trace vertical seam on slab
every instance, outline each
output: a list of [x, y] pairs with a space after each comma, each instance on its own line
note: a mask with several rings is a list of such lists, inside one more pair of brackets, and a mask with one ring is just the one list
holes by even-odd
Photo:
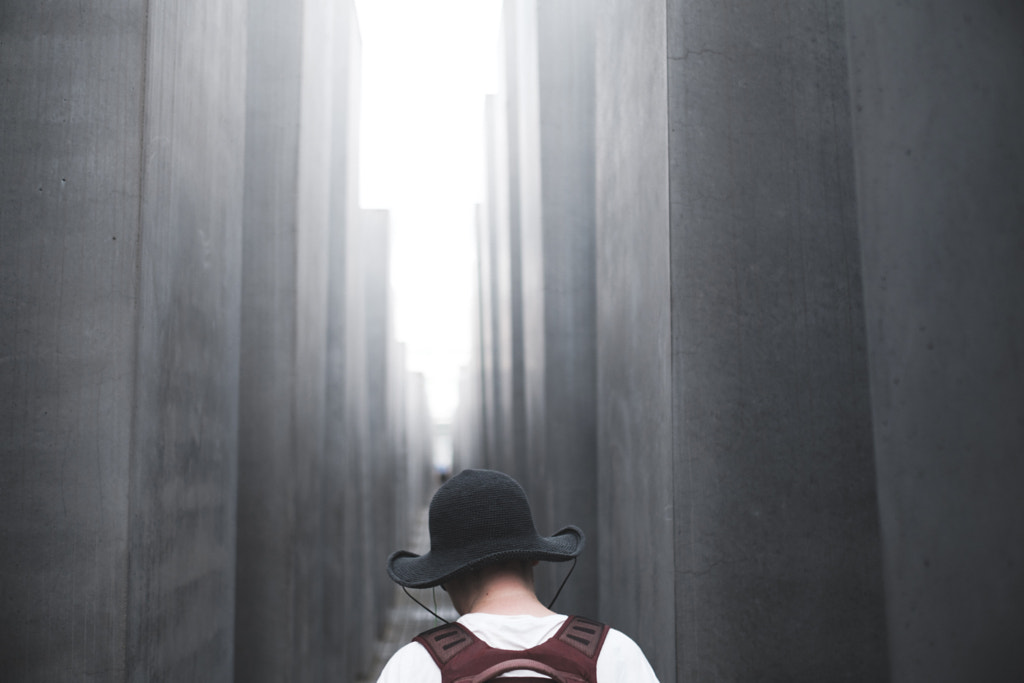
[[147, 164], [146, 142], [148, 125], [147, 110], [149, 50], [151, 34], [150, 13], [150, 0], [145, 0], [142, 15], [143, 38], [142, 43], [140, 90], [138, 100], [139, 122], [139, 168], [136, 228], [134, 294], [132, 364], [133, 371], [128, 453], [128, 475], [126, 492], [128, 517], [125, 527], [125, 542], [124, 625], [123, 670], [126, 681], [131, 678], [132, 629], [133, 623], [131, 613], [133, 598], [132, 568], [133, 564], [133, 534], [135, 523], [134, 487], [136, 471], [136, 453], [139, 440], [138, 431], [138, 410], [140, 389], [141, 359], [140, 348], [142, 337], [142, 255], [144, 231], [143, 226], [144, 211], [143, 207]]
[[[300, 331], [302, 312], [300, 277], [302, 254], [302, 213], [303, 151], [305, 93], [309, 76], [307, 68], [307, 29], [309, 25], [308, 2], [304, 2], [299, 9], [297, 70], [299, 75], [297, 81], [297, 124], [294, 149], [295, 167], [293, 178], [292, 245], [292, 269], [290, 275], [294, 303], [291, 307], [292, 315], [289, 385], [288, 397], [289, 401], [288, 447], [292, 460], [297, 456], [299, 435], [298, 422], [298, 405], [301, 386], [300, 375], [301, 336]], [[296, 676], [298, 664], [294, 653], [302, 650], [296, 648], [299, 635], [295, 624], [297, 585], [296, 572], [297, 541], [295, 533], [289, 533], [288, 558], [285, 563], [286, 577], [286, 614], [285, 636], [290, 647], [284, 662], [284, 668], [290, 676]], [[298, 518], [298, 503], [294, 496], [286, 504], [290, 532], [296, 527]], [[290, 484], [295, 485], [298, 476], [294, 471], [290, 473]]]
[[[680, 420], [679, 410], [682, 404], [676, 374], [676, 325], [675, 294], [672, 284], [672, 270], [674, 251], [674, 235], [672, 189], [672, 145], [673, 141], [672, 122], [671, 75], [672, 63], [670, 49], [671, 22], [672, 16], [671, 0], [664, 0], [664, 50], [665, 78], [664, 87], [666, 111], [665, 131], [666, 197], [668, 232], [668, 246], [667, 253], [668, 263], [669, 339], [670, 417], [671, 421], [670, 434], [670, 499], [672, 503], [672, 526], [671, 533], [674, 551], [672, 555], [673, 575], [672, 585], [673, 639], [672, 676], [678, 680], [680, 665], [680, 616], [678, 595], [679, 585], [676, 578], [678, 567], [678, 551], [676, 547], [677, 530], [680, 519], [680, 506], [683, 501], [678, 500], [676, 481], [677, 457], [686, 457], [680, 450]], [[692, 469], [687, 468], [688, 474], [692, 476]]]

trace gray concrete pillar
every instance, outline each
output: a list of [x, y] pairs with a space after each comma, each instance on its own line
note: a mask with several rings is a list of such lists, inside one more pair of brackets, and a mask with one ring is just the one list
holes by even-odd
[[468, 468], [482, 468], [487, 459], [488, 429], [488, 393], [486, 389], [489, 383], [486, 369], [488, 356], [487, 349], [488, 330], [486, 302], [489, 296], [489, 289], [485, 284], [484, 270], [486, 259], [484, 244], [485, 215], [483, 205], [479, 204], [475, 207], [474, 243], [475, 277], [471, 317], [471, 350], [467, 365], [462, 372], [456, 421], [460, 431], [453, 453], [453, 473]]
[[499, 352], [500, 396], [498, 407], [502, 414], [501, 451], [497, 467], [527, 484], [529, 470], [526, 461], [525, 393], [523, 357], [522, 204], [523, 185], [530, 180], [523, 175], [523, 112], [529, 107], [522, 99], [533, 94], [519, 82], [522, 54], [521, 35], [516, 16], [522, 6], [515, 0], [510, 0], [503, 5], [499, 91], [494, 114], [497, 180], [500, 185], [495, 196], [487, 199], [494, 202], [498, 215], [493, 227], [495, 239], [495, 263]]
[[426, 388], [426, 378], [422, 372], [411, 372], [408, 376], [405, 399], [406, 405], [406, 436], [405, 464], [407, 476], [406, 500], [408, 501], [406, 509], [410, 529], [419, 523], [419, 515], [429, 502], [433, 492], [432, 463], [432, 425]]
[[598, 7], [595, 28], [596, 281], [598, 472], [598, 539], [600, 616], [639, 641], [661, 680], [688, 680], [676, 677], [677, 644], [675, 594], [674, 454], [672, 436], [671, 314], [666, 67], [665, 3], [613, 2]]
[[239, 433], [237, 602], [235, 652], [237, 681], [279, 680], [293, 677], [297, 582], [294, 572], [295, 499], [298, 485], [292, 454], [294, 450], [297, 408], [294, 378], [297, 357], [296, 338], [298, 326], [311, 324], [297, 314], [298, 279], [297, 244], [300, 96], [303, 30], [302, 6], [260, 0], [249, 4], [248, 37], [245, 204]]
[[389, 215], [386, 211], [361, 211], [362, 251], [361, 264], [364, 275], [366, 359], [366, 389], [367, 437], [365, 457], [370, 469], [369, 487], [360, 494], [370, 505], [368, 517], [372, 524], [367, 556], [371, 573], [368, 579], [375, 587], [372, 609], [368, 619], [374, 624], [373, 635], [379, 635], [383, 628], [394, 590], [393, 585], [381, 569], [388, 555], [406, 540], [395, 537], [396, 513], [399, 507], [399, 497], [394, 485], [394, 473], [398, 464], [389, 448], [388, 435], [392, 418], [389, 411], [387, 390], [389, 381], [388, 347], [391, 331], [389, 315], [390, 308], [389, 269], [390, 250]]
[[324, 112], [330, 127], [328, 247], [326, 440], [322, 501], [313, 501], [327, 525], [320, 541], [324, 549], [326, 599], [321, 608], [325, 616], [326, 680], [355, 677], [372, 656], [375, 584], [371, 564], [371, 476], [368, 446], [367, 338], [362, 213], [358, 206], [358, 121], [361, 59], [361, 40], [352, 2], [330, 3], [334, 16], [329, 39], [335, 67], [326, 77], [332, 105]]
[[507, 348], [509, 317], [505, 315], [508, 286], [504, 284], [509, 274], [502, 258], [501, 237], [507, 234], [508, 199], [507, 158], [502, 100], [495, 95], [486, 97], [485, 106], [486, 161], [485, 220], [482, 231], [481, 274], [484, 281], [484, 348], [485, 352], [484, 373], [487, 381], [485, 402], [487, 437], [486, 467], [498, 469], [506, 467], [509, 460], [510, 436], [509, 408], [511, 393], [509, 386], [510, 353]]
[[[399, 541], [398, 545], [390, 549], [389, 553], [400, 548], [405, 548], [414, 526], [409, 525], [414, 506], [408, 495], [409, 468], [408, 463], [408, 412], [407, 389], [410, 379], [406, 363], [406, 351], [404, 343], [393, 339], [389, 345], [389, 367], [391, 371], [388, 394], [390, 413], [393, 418], [389, 430], [389, 442], [393, 459], [397, 463], [393, 475], [393, 484], [397, 492], [398, 504], [395, 512], [396, 520], [395, 536]], [[386, 573], [386, 558], [377, 564], [378, 570]]]
[[878, 534], [846, 88], [843, 16], [839, 3], [777, 2], [739, 7], [710, 2], [614, 3], [599, 12], [597, 76], [598, 365], [602, 614], [636, 633], [663, 679], [832, 678], [883, 680], [887, 674]]
[[858, 200], [879, 491], [893, 679], [897, 681], [1024, 680], [1024, 662], [1019, 645], [1024, 635], [1024, 507], [1019, 503], [1024, 470], [1024, 376], [1020, 360], [1024, 331], [1024, 137], [1020, 124], [1024, 117], [1024, 9], [1019, 3], [991, 1], [969, 3], [938, 0], [897, 5], [882, 2], [846, 3], [856, 147]]
[[366, 576], [361, 550], [364, 533], [343, 531], [344, 520], [362, 520], [363, 514], [342, 514], [347, 506], [362, 506], [365, 496], [359, 456], [345, 440], [356, 431], [346, 423], [338, 387], [344, 387], [346, 367], [342, 360], [359, 331], [347, 323], [350, 268], [347, 240], [355, 213], [354, 113], [357, 107], [358, 36], [350, 3], [306, 2], [291, 8], [263, 1], [249, 7], [248, 126], [244, 301], [240, 439], [238, 613], [238, 680], [319, 680], [324, 677], [349, 678], [357, 674], [362, 648], [348, 636], [367, 608], [361, 606], [365, 590], [353, 590], [347, 579]]
[[[518, 46], [518, 103], [520, 187], [521, 259], [526, 427], [524, 484], [530, 494], [536, 522], [543, 533], [551, 533], [571, 522], [585, 528], [590, 542], [557, 604], [562, 611], [597, 616], [597, 575], [598, 569], [596, 435], [594, 155], [594, 3], [571, 0], [542, 3], [526, 0], [514, 3], [515, 38]], [[538, 569], [538, 585], [542, 596], [552, 596], [568, 567], [548, 564]]]
[[[0, 668], [12, 678], [52, 681], [106, 670], [113, 679], [124, 680], [128, 576], [129, 502], [137, 308], [142, 112], [147, 30], [143, 8], [110, 4], [107, 14], [88, 13], [72, 25], [69, 14], [54, 13], [41, 5], [26, 3], [0, 10], [0, 74], [5, 92], [0, 104], [0, 244], [0, 290], [0, 393], [3, 397], [0, 445], [0, 539], [5, 550], [0, 558], [0, 629], [6, 645], [0, 649]], [[119, 79], [98, 77], [117, 69]]]
[[237, 407], [244, 125], [245, 22], [242, 2], [224, 1], [144, 8], [141, 3], [100, 3], [83, 7], [4, 5], [0, 22], [0, 69], [5, 88], [0, 115], [4, 143], [0, 168], [0, 259], [3, 275], [0, 381], [4, 397], [0, 477], [3, 538], [0, 667], [11, 680], [137, 680], [202, 678], [228, 682], [232, 675]]
[[212, 680], [229, 680], [232, 675], [238, 404], [245, 97], [245, 5], [239, 1], [191, 2], [150, 8], [143, 144], [137, 357], [130, 501], [128, 676], [131, 680], [178, 679], [202, 675]]

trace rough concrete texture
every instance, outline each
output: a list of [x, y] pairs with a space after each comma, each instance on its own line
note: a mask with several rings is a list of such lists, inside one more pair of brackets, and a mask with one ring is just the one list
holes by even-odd
[[509, 409], [511, 392], [509, 384], [510, 353], [507, 349], [509, 319], [505, 312], [508, 270], [502, 257], [501, 236], [508, 233], [508, 194], [506, 138], [502, 99], [495, 95], [486, 97], [485, 109], [486, 161], [485, 218], [481, 232], [481, 277], [484, 289], [482, 309], [484, 331], [483, 346], [486, 352], [483, 368], [485, 383], [486, 451], [482, 459], [489, 467], [498, 468], [507, 466], [509, 461], [510, 435]]
[[[388, 383], [388, 401], [391, 418], [388, 433], [388, 439], [391, 453], [396, 462], [404, 463], [409, 451], [407, 395], [409, 379], [406, 362], [406, 351], [403, 343], [392, 338], [388, 348], [389, 366], [392, 370]], [[408, 506], [408, 467], [397, 466], [392, 474], [392, 485], [399, 500]], [[410, 525], [407, 508], [403, 507], [395, 511], [395, 528], [393, 532], [398, 539], [408, 538], [414, 527]], [[386, 574], [386, 558], [377, 558], [376, 568]]]
[[[392, 420], [388, 410], [388, 387], [391, 370], [387, 351], [392, 327], [389, 315], [390, 251], [390, 220], [387, 210], [361, 211], [362, 257], [366, 351], [367, 429], [366, 460], [370, 467], [368, 487], [374, 493], [368, 516], [375, 521], [375, 532], [369, 540], [367, 549], [370, 571], [377, 576], [387, 556], [406, 540], [396, 537], [396, 513], [401, 507], [397, 492], [390, 485], [394, 471], [400, 462], [390, 447], [389, 438]], [[384, 622], [394, 589], [390, 581], [378, 581], [372, 609], [367, 618], [374, 624], [373, 636], [382, 633], [385, 626]]]
[[370, 567], [370, 538], [374, 536], [374, 525], [383, 522], [369, 512], [372, 504], [367, 407], [365, 288], [362, 241], [362, 216], [358, 206], [358, 126], [361, 43], [351, 3], [326, 3], [325, 8], [333, 6], [333, 30], [324, 43], [331, 46], [335, 68], [316, 89], [329, 89], [331, 101], [326, 120], [331, 125], [329, 182], [325, 184], [329, 197], [329, 265], [327, 311], [328, 319], [327, 442], [322, 479], [322, 500], [309, 503], [324, 520], [325, 597], [325, 642], [326, 680], [353, 678], [367, 662], [374, 638], [375, 588], [384, 577]]
[[140, 232], [136, 364], [130, 491], [127, 675], [131, 680], [231, 679], [234, 593], [239, 357], [245, 96], [245, 7], [243, 2], [195, 2], [149, 8]]
[[0, 7], [0, 155], [0, 471], [0, 629], [0, 669], [9, 680], [110, 680], [124, 677], [125, 659], [129, 484], [135, 364], [135, 334], [143, 90], [146, 27], [142, 3], [101, 2], [88, 12], [71, 11], [70, 3], [3, 3]]
[[[0, 300], [0, 443], [4, 557], [0, 562], [0, 662], [5, 680], [354, 680], [372, 657], [375, 615], [387, 578], [367, 543], [383, 526], [400, 535], [429, 487], [429, 418], [420, 381], [415, 404], [408, 398], [401, 355], [387, 351], [388, 378], [368, 369], [369, 347], [395, 349], [377, 325], [371, 338], [368, 307], [388, 318], [384, 274], [363, 269], [355, 207], [358, 29], [351, 4], [311, 0], [289, 10], [283, 2], [191, 1], [172, 5], [100, 2], [86, 8], [58, 3], [0, 9], [0, 73], [7, 89], [0, 105], [0, 229], [3, 296]], [[419, 469], [388, 480], [386, 497], [400, 508], [390, 520], [376, 513], [368, 413], [371, 390], [387, 380], [388, 450], [393, 461], [414, 449]]]
[[486, 388], [488, 381], [485, 363], [487, 355], [485, 343], [487, 331], [485, 302], [490, 290], [484, 284], [485, 250], [483, 240], [483, 231], [485, 227], [485, 213], [483, 204], [477, 204], [475, 208], [474, 242], [475, 254], [475, 285], [472, 291], [470, 357], [467, 365], [460, 372], [459, 401], [453, 422], [456, 430], [453, 446], [452, 472], [470, 468], [479, 468], [484, 465], [487, 449], [487, 410], [488, 402]]
[[670, 287], [666, 76], [665, 3], [607, 2], [597, 8], [595, 33], [596, 219], [596, 282], [598, 470], [598, 544], [600, 617], [633, 637], [641, 645], [662, 681], [675, 679], [676, 645], [673, 484]]
[[[544, 430], [540, 423], [544, 407], [545, 346], [544, 331], [544, 255], [542, 245], [542, 196], [539, 93], [537, 5], [530, 0], [508, 0], [504, 5], [503, 19], [505, 67], [500, 89], [506, 99], [510, 175], [513, 180], [510, 195], [510, 215], [515, 218], [515, 227], [510, 222], [510, 239], [514, 240], [519, 264], [518, 277], [513, 280], [513, 287], [518, 294], [520, 320], [516, 343], [520, 359], [516, 380], [521, 385], [522, 403], [522, 432], [517, 431], [517, 453], [508, 470], [529, 492], [533, 480], [544, 475]], [[540, 511], [534, 509], [535, 520]]]
[[[518, 141], [521, 176], [519, 199], [523, 325], [523, 375], [526, 418], [524, 472], [515, 472], [529, 492], [537, 526], [544, 533], [551, 533], [571, 522], [588, 528], [591, 541], [559, 600], [559, 610], [597, 617], [596, 469], [595, 366], [594, 155], [593, 4], [576, 0], [539, 3], [533, 0], [511, 3], [514, 37], [518, 50], [517, 87], [507, 89], [517, 94]], [[542, 596], [553, 595], [567, 568], [546, 563], [537, 569], [538, 588]]]
[[893, 678], [897, 681], [1024, 680], [1024, 662], [1019, 645], [1024, 637], [1024, 509], [1019, 501], [1024, 472], [1024, 373], [1021, 366], [1021, 341], [1024, 337], [1024, 132], [1024, 51], [1024, 9], [1018, 2], [934, 2], [895, 6], [883, 2], [847, 3], [856, 146], [858, 198], [880, 502]]
[[[479, 357], [473, 357], [467, 365], [460, 369], [458, 389], [460, 398], [465, 397], [465, 401], [460, 400], [453, 417], [452, 470], [456, 472], [469, 468], [477, 468], [481, 466], [477, 459], [483, 450], [482, 434], [480, 428], [482, 423], [478, 415], [479, 407], [482, 403], [482, 396], [479, 390]], [[471, 354], [475, 354], [475, 349], [471, 349]], [[471, 346], [477, 346], [474, 340]]]
[[333, 137], [343, 133], [333, 124], [334, 86], [338, 75], [334, 59], [334, 5], [327, 0], [306, 0], [302, 4], [303, 39], [301, 45], [302, 70], [298, 151], [298, 195], [296, 241], [296, 349], [294, 375], [294, 437], [290, 458], [296, 485], [289, 513], [294, 516], [291, 540], [293, 623], [288, 626], [292, 640], [289, 653], [291, 670], [289, 677], [300, 681], [320, 677], [324, 670], [326, 616], [323, 605], [335, 595], [326, 593], [325, 560], [331, 549], [322, 541], [332, 521], [323, 514], [322, 502], [332, 486], [325, 454], [338, 448], [334, 421], [340, 419], [327, 389], [340, 379], [329, 354], [340, 352], [330, 326], [334, 315], [343, 315], [345, 311], [330, 310], [333, 269], [342, 267], [332, 251], [332, 192], [338, 189], [333, 185]]
[[495, 314], [499, 323], [497, 341], [499, 349], [499, 400], [496, 406], [501, 415], [502, 430], [499, 442], [501, 468], [521, 478], [529, 476], [526, 457], [523, 313], [522, 250], [522, 194], [531, 179], [523, 171], [524, 114], [519, 77], [524, 46], [516, 29], [515, 16], [521, 4], [511, 0], [503, 5], [503, 33], [499, 55], [501, 74], [494, 121], [496, 129], [496, 163], [493, 168], [499, 186], [496, 196], [487, 198], [489, 203], [493, 202], [498, 216], [492, 227], [495, 247], [496, 303]]
[[301, 6], [262, 0], [249, 4], [248, 33], [245, 205], [243, 266], [241, 366], [239, 392], [238, 554], [236, 579], [235, 676], [238, 681], [282, 680], [291, 676], [295, 618], [292, 542], [294, 520], [295, 472], [288, 454], [293, 447], [296, 402], [292, 378], [296, 361], [297, 244], [299, 100], [302, 34]]
[[[387, 580], [372, 563], [369, 539], [389, 520], [370, 514], [373, 498], [368, 428], [367, 352], [360, 216], [357, 206], [357, 127], [360, 38], [351, 3], [309, 2], [288, 10], [277, 3], [252, 8], [249, 107], [252, 152], [247, 201], [254, 226], [248, 237], [245, 321], [252, 323], [242, 395], [246, 412], [240, 516], [241, 532], [237, 653], [258, 652], [238, 665], [238, 680], [349, 680], [365, 666], [374, 633], [375, 598]], [[282, 106], [277, 99], [290, 87], [295, 93]]]
[[668, 62], [674, 409], [675, 422], [677, 623], [680, 647], [676, 676], [681, 680], [812, 677], [883, 681], [887, 674], [880, 553], [857, 242], [842, 5], [838, 2], [772, 2], [742, 9], [710, 2], [670, 3]]
[[[323, 477], [323, 425], [326, 327], [327, 212], [329, 149], [321, 140], [330, 138], [330, 120], [318, 112], [331, 105], [331, 92], [317, 89], [334, 73], [330, 60], [324, 58], [326, 37], [307, 29], [312, 18], [318, 27], [329, 26], [329, 15], [309, 16], [318, 8], [311, 2], [288, 9], [263, 2], [250, 8], [249, 91], [250, 142], [246, 196], [247, 216], [243, 364], [239, 508], [238, 632], [236, 642], [238, 680], [311, 680], [313, 666], [322, 666], [324, 580], [319, 511], [309, 501], [319, 499]], [[311, 52], [320, 58], [319, 69], [305, 76]], [[278, 101], [282, 93], [292, 93], [282, 107]]]
[[[107, 3], [81, 8], [3, 6], [4, 81], [10, 90], [3, 105], [4, 364], [4, 470], [3, 673], [14, 680], [66, 680], [183, 679], [201, 670], [205, 679], [227, 681], [232, 676], [234, 541], [242, 185], [244, 130], [244, 19], [241, 2], [185, 3], [145, 11], [139, 3]], [[204, 60], [218, 63], [219, 69], [198, 68]]]
[[407, 377], [406, 391], [404, 399], [406, 406], [406, 445], [403, 466], [407, 483], [406, 496], [407, 506], [403, 512], [404, 538], [408, 538], [411, 531], [416, 528], [422, 509], [427, 506], [433, 493], [434, 486], [432, 473], [433, 425], [430, 417], [425, 375], [419, 372], [410, 372]]
[[[1024, 296], [1022, 80], [1024, 10], [1010, 2], [845, 3], [783, 0], [745, 5], [681, 2], [607, 2], [595, 7], [597, 448], [599, 615], [638, 639], [663, 680], [1020, 680], [1024, 663], [1015, 648], [1024, 632], [1021, 616], [1024, 513], [1017, 501], [1024, 464], [1024, 392], [1018, 358]], [[530, 461], [524, 478], [532, 494], [559, 457], [534, 429], [554, 408], [539, 379], [557, 376], [539, 312], [549, 304], [548, 267], [559, 247], [543, 241], [552, 208], [537, 199], [557, 177], [544, 164], [547, 101], [567, 106], [580, 94], [567, 86], [548, 99], [543, 84], [557, 70], [542, 57], [562, 3], [509, 3], [505, 11], [506, 90], [492, 120], [490, 178], [516, 172], [522, 251], [523, 334]], [[486, 294], [482, 303], [481, 368], [500, 363], [504, 349], [486, 343]], [[482, 231], [482, 254], [504, 233]], [[485, 289], [495, 264], [480, 260]], [[514, 458], [487, 461], [516, 471]], [[559, 55], [572, 52], [564, 34]]]

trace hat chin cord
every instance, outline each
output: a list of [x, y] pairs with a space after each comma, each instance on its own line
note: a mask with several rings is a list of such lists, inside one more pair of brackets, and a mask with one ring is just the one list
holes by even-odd
[[[578, 558], [573, 557], [571, 567], [559, 586], [554, 596], [548, 604], [546, 608], [551, 609], [575, 569]], [[405, 586], [401, 586], [406, 595], [426, 611], [445, 624], [450, 624], [450, 622], [442, 617], [434, 610], [432, 610], [417, 599], [410, 593]], [[436, 595], [435, 597], [435, 610], [436, 608]]]
[[566, 583], [576, 567], [577, 557], [572, 558], [573, 563], [569, 571], [564, 578], [554, 596], [548, 604], [547, 607], [550, 610], [559, 596]]
[[[405, 586], [401, 586], [406, 595], [421, 607], [432, 615], [438, 620], [446, 624], [452, 623], [445, 619], [422, 603], [409, 592]], [[435, 609], [436, 607], [436, 595], [435, 597]]]

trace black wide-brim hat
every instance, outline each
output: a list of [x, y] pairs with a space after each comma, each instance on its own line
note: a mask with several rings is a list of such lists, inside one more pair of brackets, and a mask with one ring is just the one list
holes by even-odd
[[503, 473], [489, 470], [464, 470], [440, 487], [429, 505], [430, 551], [421, 555], [402, 550], [392, 553], [387, 560], [387, 570], [391, 579], [401, 586], [416, 588], [429, 588], [446, 582], [463, 572], [501, 561], [513, 559], [552, 561], [569, 561], [580, 553], [584, 544], [584, 535], [577, 526], [567, 526], [548, 538], [540, 536], [535, 527], [525, 491], [513, 478]]

